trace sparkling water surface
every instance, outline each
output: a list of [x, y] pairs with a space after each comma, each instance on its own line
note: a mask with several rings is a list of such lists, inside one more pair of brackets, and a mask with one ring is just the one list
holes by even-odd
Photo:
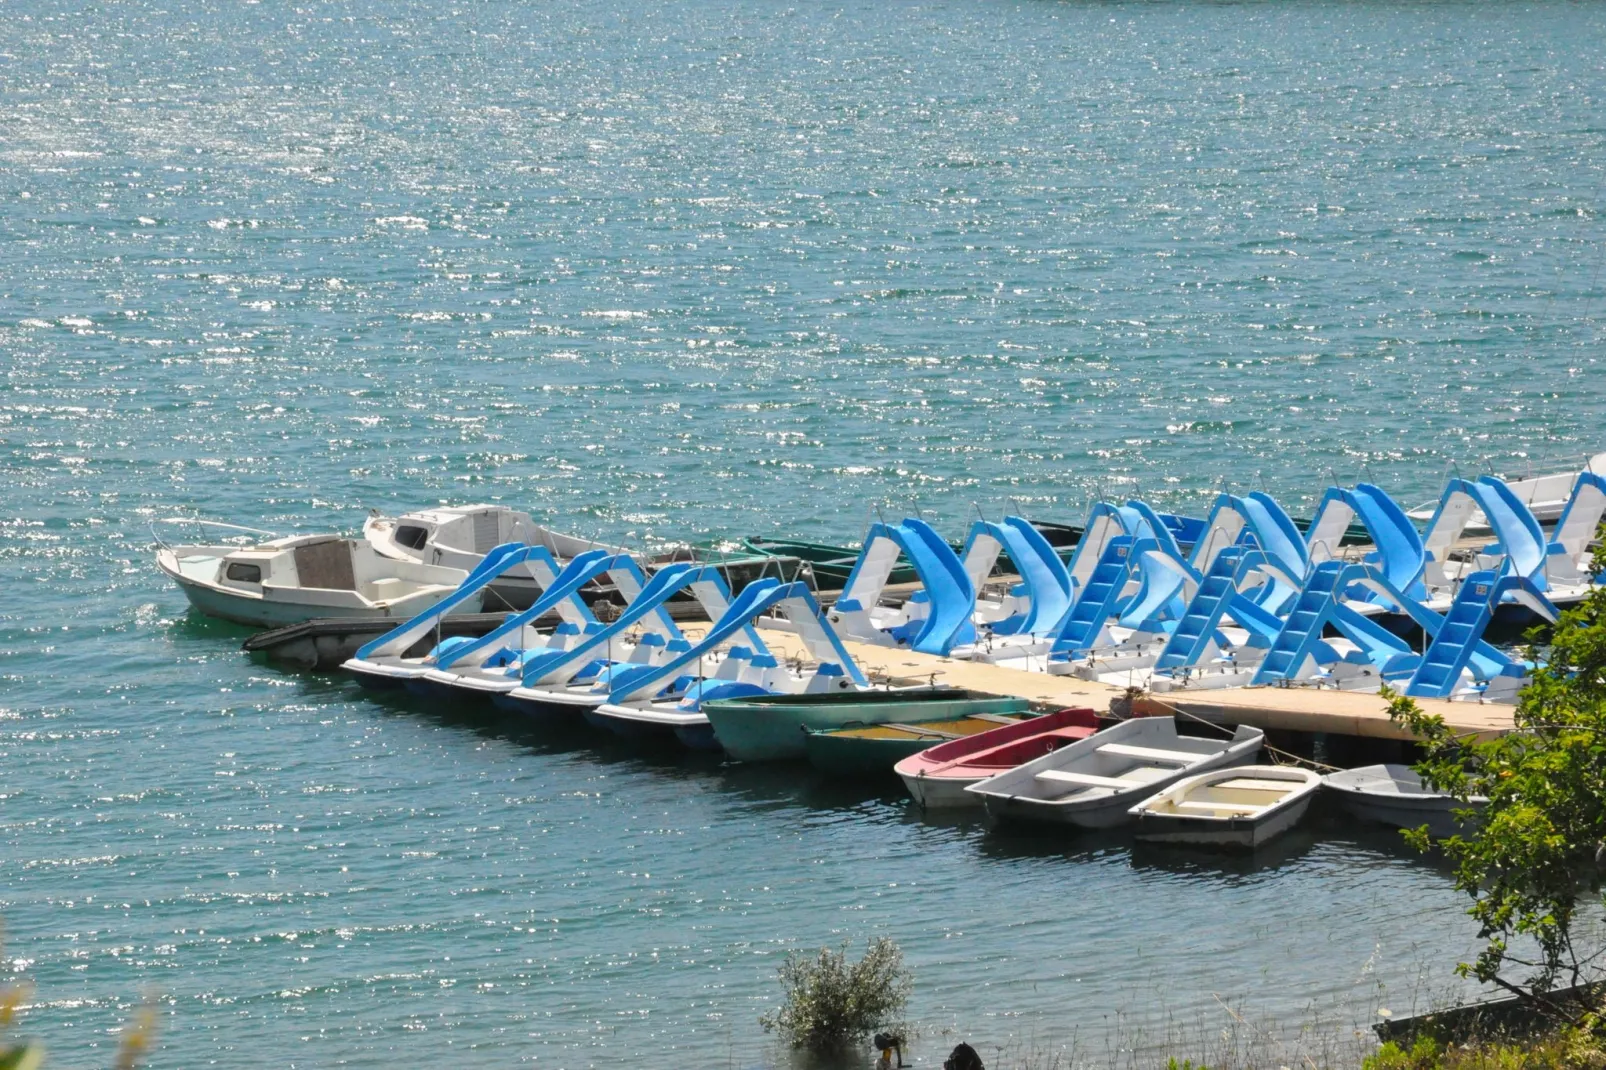
[[1074, 521], [1094, 496], [1139, 494], [1198, 513], [1218, 488], [1273, 490], [1298, 513], [1332, 480], [1374, 479], [1411, 505], [1433, 497], [1446, 472], [1562, 470], [1603, 445], [1600, 352], [1606, 11], [1591, 5], [934, 2], [311, 3], [21, 0], [0, 7], [0, 871], [7, 969], [37, 985], [23, 1024], [65, 1066], [106, 1065], [115, 1029], [147, 988], [165, 1001], [155, 1066], [756, 1065], [772, 1055], [757, 1025], [785, 950], [888, 934], [907, 949], [928, 1066], [961, 1035], [984, 1049], [1072, 1046], [1084, 1062], [1230, 1025], [1224, 1004], [1264, 1028], [1353, 1036], [1354, 1024], [1447, 990], [1473, 935], [1445, 873], [1375, 833], [1320, 820], [1254, 862], [1132, 847], [1122, 839], [991, 833], [980, 819], [924, 820], [894, 792], [832, 786], [800, 768], [751, 768], [543, 734], [487, 713], [368, 698], [339, 678], [287, 673], [244, 658], [238, 629], [196, 619], [150, 564], [148, 521], [184, 510], [282, 531], [357, 527], [366, 509], [491, 499], [524, 506], [573, 531], [636, 543], [765, 533], [854, 540], [872, 512], [916, 509], [956, 536], [978, 509]]

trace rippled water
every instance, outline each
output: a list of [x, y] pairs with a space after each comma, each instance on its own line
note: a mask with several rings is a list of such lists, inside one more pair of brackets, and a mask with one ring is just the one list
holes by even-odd
[[75, 4], [27, 0], [0, 8], [0, 524], [0, 894], [12, 967], [39, 985], [26, 1025], [68, 1066], [104, 1062], [110, 1031], [146, 984], [169, 999], [159, 1066], [382, 1065], [399, 1056], [468, 1066], [756, 1063], [765, 1052], [756, 1024], [784, 949], [887, 932], [903, 942], [918, 975], [914, 1015], [932, 1031], [1097, 1053], [1172, 1029], [1223, 1025], [1217, 994], [1261, 1022], [1350, 1021], [1441, 985], [1471, 936], [1444, 875], [1375, 837], [1319, 825], [1256, 866], [921, 820], [891, 794], [852, 794], [810, 778], [544, 738], [482, 715], [372, 702], [339, 680], [289, 675], [242, 659], [235, 630], [194, 620], [149, 565], [147, 520], [183, 509], [279, 529], [355, 527], [364, 510], [493, 497], [549, 514], [566, 528], [633, 541], [768, 532], [855, 538], [873, 503], [919, 508], [957, 535], [974, 507], [1072, 520], [1094, 495], [1138, 492], [1195, 511], [1217, 486], [1266, 488], [1307, 506], [1329, 479], [1374, 478], [1413, 502], [1432, 496], [1446, 469], [1548, 470], [1601, 447], [1602, 10], [1588, 5], [1082, 3], [621, 3]]

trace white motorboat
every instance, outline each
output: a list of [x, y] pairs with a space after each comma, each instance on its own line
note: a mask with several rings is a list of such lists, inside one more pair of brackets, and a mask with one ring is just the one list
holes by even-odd
[[[380, 554], [390, 559], [473, 570], [494, 547], [509, 543], [543, 547], [559, 565], [594, 549], [617, 550], [598, 542], [558, 532], [535, 521], [530, 514], [492, 503], [424, 509], [394, 517], [371, 514], [363, 524], [363, 538]], [[494, 608], [527, 609], [545, 588], [539, 576], [527, 565], [504, 572], [491, 587], [487, 605]]]
[[[1580, 474], [1606, 475], [1606, 451], [1586, 459], [1583, 467], [1541, 476], [1528, 475], [1521, 479], [1509, 479], [1505, 482], [1517, 499], [1523, 503], [1540, 523], [1549, 525], [1559, 519], [1569, 502], [1575, 484]], [[1481, 511], [1473, 512], [1466, 529], [1469, 534], [1487, 534], [1491, 529], [1488, 521]], [[1410, 518], [1421, 523], [1431, 521], [1435, 514], [1435, 503], [1427, 503], [1407, 513]]]
[[1436, 792], [1424, 785], [1419, 775], [1410, 767], [1393, 763], [1367, 766], [1333, 773], [1324, 777], [1324, 783], [1352, 816], [1400, 828], [1416, 828], [1426, 825], [1435, 838], [1447, 838], [1466, 830], [1454, 811], [1465, 809], [1479, 809], [1488, 802], [1484, 797], [1472, 797], [1470, 807], [1447, 795]]
[[1248, 848], [1260, 846], [1295, 826], [1303, 817], [1322, 781], [1321, 775], [1298, 767], [1249, 765], [1216, 770], [1189, 777], [1135, 805], [1129, 812], [1136, 820], [1134, 835], [1140, 839], [1169, 843]]
[[[269, 628], [320, 618], [355, 617], [408, 619], [451, 595], [468, 574], [461, 569], [384, 558], [364, 541], [327, 534], [275, 537], [273, 533], [189, 518], [174, 518], [163, 523], [191, 524], [269, 538], [246, 544], [167, 544], [158, 535], [157, 566], [181, 587], [195, 609], [205, 614], [247, 625]], [[469, 614], [481, 608], [477, 597], [454, 608]]]
[[1055, 822], [1090, 828], [1116, 827], [1129, 822], [1132, 805], [1190, 775], [1250, 762], [1263, 744], [1263, 731], [1240, 725], [1229, 741], [1180, 735], [1173, 718], [1152, 717], [1129, 720], [965, 789], [981, 797], [989, 814], [995, 818]]
[[[672, 564], [706, 564], [717, 568], [730, 590], [739, 591], [752, 581], [769, 576], [785, 581], [802, 578], [812, 583], [812, 574], [806, 563], [795, 557], [747, 553], [727, 553], [719, 549], [677, 544], [664, 545], [648, 553], [626, 551], [620, 547], [560, 532], [536, 521], [530, 514], [503, 505], [485, 504], [443, 506], [391, 517], [373, 514], [364, 523], [363, 536], [380, 554], [391, 558], [472, 570], [494, 546], [512, 543], [543, 547], [560, 566], [596, 549], [615, 554], [630, 553], [649, 576]], [[486, 609], [526, 609], [539, 597], [543, 588], [538, 575], [524, 568], [513, 568], [488, 587], [485, 598]], [[609, 599], [624, 606], [634, 595], [611, 587], [606, 576], [600, 577], [587, 592], [588, 600]], [[668, 611], [696, 615], [697, 607], [684, 593], [672, 600]]]

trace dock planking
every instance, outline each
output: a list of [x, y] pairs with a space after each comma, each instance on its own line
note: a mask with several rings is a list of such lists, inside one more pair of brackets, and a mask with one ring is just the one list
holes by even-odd
[[[844, 640], [844, 646], [867, 675], [900, 683], [936, 683], [1013, 697], [1056, 708], [1082, 706], [1104, 711], [1119, 703], [1142, 715], [1185, 714], [1216, 723], [1248, 725], [1264, 729], [1409, 741], [1413, 735], [1389, 719], [1386, 703], [1379, 694], [1296, 687], [1266, 687], [1131, 694], [1124, 688], [1069, 676], [1058, 676]], [[1512, 706], [1417, 699], [1424, 710], [1442, 715], [1455, 732], [1487, 737], [1513, 729]], [[765, 639], [777, 653], [809, 658], [797, 636], [789, 631], [765, 628]]]

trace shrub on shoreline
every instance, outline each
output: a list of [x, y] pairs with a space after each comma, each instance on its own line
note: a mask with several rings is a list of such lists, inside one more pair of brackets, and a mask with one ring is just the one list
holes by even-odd
[[813, 956], [790, 952], [778, 971], [785, 993], [780, 1008], [759, 1018], [765, 1032], [776, 1032], [792, 1047], [823, 1056], [842, 1055], [880, 1028], [907, 1033], [900, 1018], [907, 1004], [912, 978], [903, 965], [901, 948], [885, 936], [870, 942], [862, 959], [849, 964], [847, 943], [839, 949], [822, 948]]

